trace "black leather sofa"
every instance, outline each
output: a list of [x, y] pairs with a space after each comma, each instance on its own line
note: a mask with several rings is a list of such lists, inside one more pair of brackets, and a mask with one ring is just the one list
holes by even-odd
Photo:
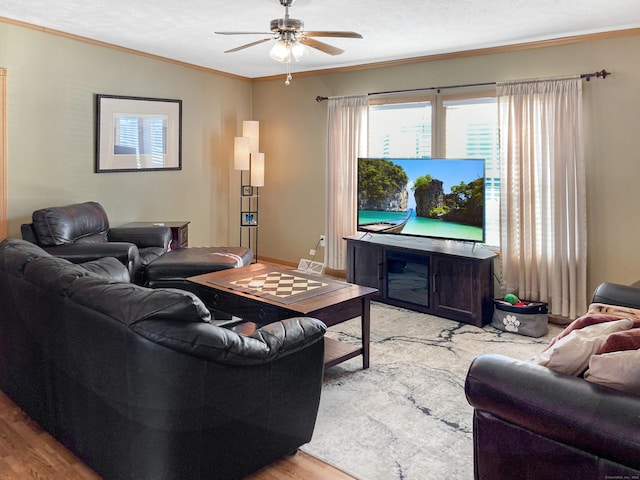
[[241, 478], [308, 442], [313, 432], [321, 391], [325, 324], [312, 318], [293, 318], [267, 325], [247, 337], [209, 323], [210, 314], [194, 294], [176, 289], [150, 289], [127, 282], [128, 270], [115, 258], [107, 257], [78, 265], [50, 255], [37, 246], [23, 240], [9, 238], [0, 243], [0, 389], [38, 423], [105, 479], [158, 479], [220, 480]]
[[21, 225], [22, 238], [41, 247], [51, 254], [78, 263], [89, 261], [108, 256], [116, 258], [127, 267], [132, 281], [139, 284], [144, 283], [145, 268], [152, 262], [167, 252], [172, 238], [170, 228], [162, 226], [136, 227], [110, 227], [108, 218], [104, 208], [98, 203], [92, 201], [62, 206], [43, 208], [32, 212], [32, 222]]
[[[498, 355], [483, 355], [476, 358], [471, 365], [466, 379], [465, 390], [468, 401], [473, 408], [474, 476], [476, 480], [541, 480], [574, 479], [604, 480], [640, 478], [640, 397], [589, 382], [580, 377], [569, 376], [535, 364]], [[640, 309], [640, 289], [611, 283], [603, 283], [595, 291], [592, 302]]]

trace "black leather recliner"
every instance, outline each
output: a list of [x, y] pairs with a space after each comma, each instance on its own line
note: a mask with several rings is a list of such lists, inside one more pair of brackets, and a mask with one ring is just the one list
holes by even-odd
[[139, 284], [144, 283], [144, 271], [150, 263], [168, 251], [171, 238], [170, 228], [162, 226], [138, 227], [110, 227], [107, 215], [103, 207], [98, 202], [85, 202], [65, 206], [44, 208], [34, 211], [32, 215], [32, 223], [21, 225], [22, 238], [39, 246], [52, 255], [64, 258], [74, 263], [80, 263], [104, 257], [114, 257], [127, 267], [132, 281]]
[[[467, 374], [465, 390], [468, 401], [473, 408], [474, 478], [478, 480], [528, 480], [640, 478], [640, 397], [591, 383], [582, 378], [563, 374], [539, 365], [498, 355], [481, 355], [474, 360]], [[592, 302], [640, 309], [640, 289], [612, 283], [603, 283], [596, 289]]]

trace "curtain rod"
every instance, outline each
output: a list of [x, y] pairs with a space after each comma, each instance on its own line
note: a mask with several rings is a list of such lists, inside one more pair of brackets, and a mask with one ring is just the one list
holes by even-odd
[[[495, 86], [498, 82], [488, 82], [484, 83], [477, 83], [469, 84], [451, 85], [435, 87], [427, 87], [411, 89], [395, 90], [366, 93], [369, 96], [388, 94], [403, 93], [420, 91], [450, 89], [455, 88], [483, 87], [486, 86]], [[604, 69], [597, 72], [580, 74], [580, 78], [586, 79], [588, 82], [593, 77], [606, 79], [605, 78], [612, 74]], [[321, 96], [317, 96], [315, 101], [320, 102], [330, 99], [329, 97]]]

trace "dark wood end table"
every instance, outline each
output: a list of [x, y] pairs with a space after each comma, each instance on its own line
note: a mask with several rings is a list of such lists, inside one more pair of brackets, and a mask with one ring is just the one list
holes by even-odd
[[171, 250], [188, 247], [188, 229], [189, 221], [160, 221], [158, 222], [144, 221], [132, 222], [122, 225], [124, 227], [137, 227], [160, 226], [165, 226], [171, 228], [172, 238], [170, 246]]

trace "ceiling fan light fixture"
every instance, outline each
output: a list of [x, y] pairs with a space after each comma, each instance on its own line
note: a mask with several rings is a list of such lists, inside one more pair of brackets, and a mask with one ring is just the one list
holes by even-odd
[[303, 44], [298, 41], [294, 41], [290, 46], [291, 53], [296, 61], [300, 61], [302, 57], [308, 53], [307, 49], [305, 48]]
[[275, 60], [279, 62], [289, 62], [291, 58], [291, 51], [289, 46], [285, 40], [278, 40], [270, 50], [270, 57]]
[[[272, 40], [277, 41], [270, 50], [270, 57], [276, 61], [286, 64], [287, 71], [286, 86], [291, 83], [290, 65], [292, 60], [299, 61], [308, 53], [307, 46], [330, 55], [340, 55], [344, 50], [315, 39], [315, 37], [362, 38], [362, 35], [352, 31], [315, 31], [305, 32], [302, 20], [289, 17], [289, 9], [296, 0], [278, 0], [285, 9], [285, 17], [271, 20], [270, 24], [271, 38], [265, 38], [226, 51], [225, 53], [231, 53]], [[268, 34], [265, 32], [216, 32], [214, 33], [227, 35]]]

